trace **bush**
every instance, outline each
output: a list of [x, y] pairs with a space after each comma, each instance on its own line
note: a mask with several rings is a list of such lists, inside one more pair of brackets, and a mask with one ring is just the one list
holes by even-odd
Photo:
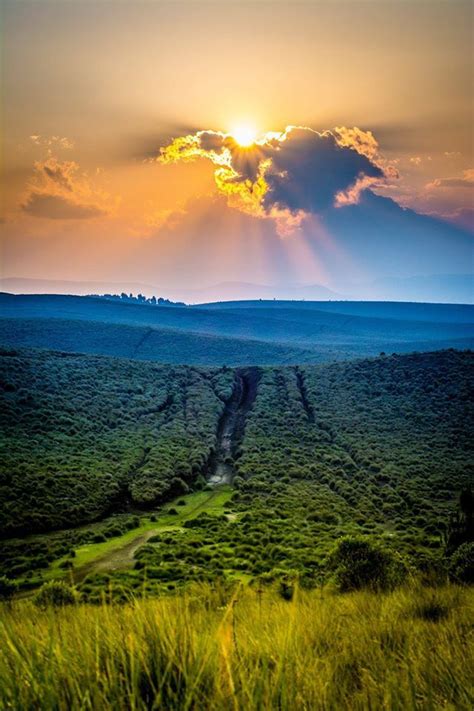
[[0, 576], [0, 600], [10, 600], [14, 595], [17, 590], [17, 583], [11, 580], [5, 576]]
[[74, 565], [72, 561], [70, 560], [63, 560], [65, 561], [61, 561], [58, 566], [61, 569], [72, 569]]
[[386, 590], [393, 589], [396, 585], [401, 583], [406, 572], [406, 568], [401, 559], [389, 551], [383, 550], [366, 538], [348, 536], [340, 540], [329, 557], [328, 562], [329, 566], [334, 572], [336, 581], [341, 592], [366, 588], [378, 590]]
[[50, 581], [42, 586], [35, 596], [34, 601], [35, 604], [40, 607], [62, 607], [68, 605], [74, 604], [78, 602], [78, 594], [75, 588], [62, 581]]
[[281, 580], [278, 587], [278, 592], [281, 598], [287, 601], [292, 601], [294, 594], [294, 587], [293, 583], [292, 583], [287, 580]]
[[474, 582], [474, 543], [463, 543], [453, 554], [450, 559], [449, 570], [450, 575], [455, 581], [464, 583], [473, 584]]

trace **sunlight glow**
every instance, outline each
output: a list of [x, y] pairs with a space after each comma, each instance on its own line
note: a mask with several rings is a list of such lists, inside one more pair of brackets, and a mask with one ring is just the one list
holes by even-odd
[[257, 132], [254, 126], [250, 124], [237, 124], [232, 127], [230, 132], [231, 136], [235, 139], [238, 144], [243, 147], [248, 147], [255, 143], [257, 136]]

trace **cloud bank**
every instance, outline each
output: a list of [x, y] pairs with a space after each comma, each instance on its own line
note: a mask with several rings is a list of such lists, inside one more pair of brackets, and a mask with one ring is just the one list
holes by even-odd
[[340, 207], [358, 202], [361, 192], [394, 176], [394, 172], [381, 158], [377, 141], [371, 132], [355, 128], [340, 127], [320, 133], [307, 127], [289, 126], [284, 131], [268, 133], [248, 147], [241, 147], [232, 135], [218, 131], [205, 130], [173, 139], [170, 144], [160, 149], [159, 161], [164, 164], [201, 158], [209, 160], [215, 166], [214, 175], [218, 191], [226, 197], [230, 205], [255, 216], [276, 219], [280, 235], [297, 227], [307, 215], [320, 213], [332, 206]]
[[93, 190], [85, 174], [80, 174], [78, 164], [73, 161], [61, 161], [51, 155], [47, 160], [34, 162], [35, 174], [28, 187], [28, 191], [21, 205], [22, 211], [33, 217], [45, 218], [57, 220], [82, 219], [88, 219], [105, 215], [108, 211], [105, 206], [105, 195]]
[[474, 169], [469, 169], [464, 171], [462, 177], [452, 177], [436, 179], [427, 185], [427, 189], [436, 188], [466, 188], [470, 189], [474, 188]]

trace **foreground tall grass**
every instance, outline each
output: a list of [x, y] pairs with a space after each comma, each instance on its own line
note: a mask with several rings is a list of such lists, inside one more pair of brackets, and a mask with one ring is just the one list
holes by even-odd
[[242, 588], [232, 595], [207, 588], [196, 588], [185, 595], [154, 600], [141, 600], [127, 605], [75, 606], [57, 610], [40, 610], [24, 600], [2, 608], [0, 635], [0, 705], [2, 709], [28, 710], [185, 709], [201, 710], [268, 709], [291, 710], [370, 709], [375, 710], [442, 709], [471, 710], [474, 706], [474, 590], [454, 587], [436, 589], [410, 588], [389, 594], [357, 593], [342, 595], [297, 590], [291, 603], [272, 592]]

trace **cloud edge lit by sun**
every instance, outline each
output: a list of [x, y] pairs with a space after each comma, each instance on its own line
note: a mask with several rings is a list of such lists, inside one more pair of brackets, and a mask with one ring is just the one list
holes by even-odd
[[164, 164], [193, 161], [199, 159], [209, 160], [215, 166], [214, 177], [218, 192], [226, 196], [229, 206], [259, 218], [276, 220], [279, 235], [286, 235], [299, 227], [306, 216], [317, 209], [325, 199], [318, 195], [316, 186], [314, 197], [305, 194], [298, 198], [298, 190], [307, 191], [297, 161], [303, 162], [313, 182], [325, 179], [321, 172], [321, 163], [333, 161], [341, 179], [334, 184], [334, 194], [329, 197], [333, 207], [342, 207], [357, 203], [364, 190], [385, 183], [390, 178], [397, 177], [396, 170], [380, 154], [379, 145], [372, 132], [355, 127], [349, 128], [342, 126], [320, 132], [305, 126], [289, 125], [282, 131], [271, 131], [259, 135], [251, 123], [241, 123], [233, 126], [228, 132], [208, 129], [177, 137], [161, 148], [157, 160]]

